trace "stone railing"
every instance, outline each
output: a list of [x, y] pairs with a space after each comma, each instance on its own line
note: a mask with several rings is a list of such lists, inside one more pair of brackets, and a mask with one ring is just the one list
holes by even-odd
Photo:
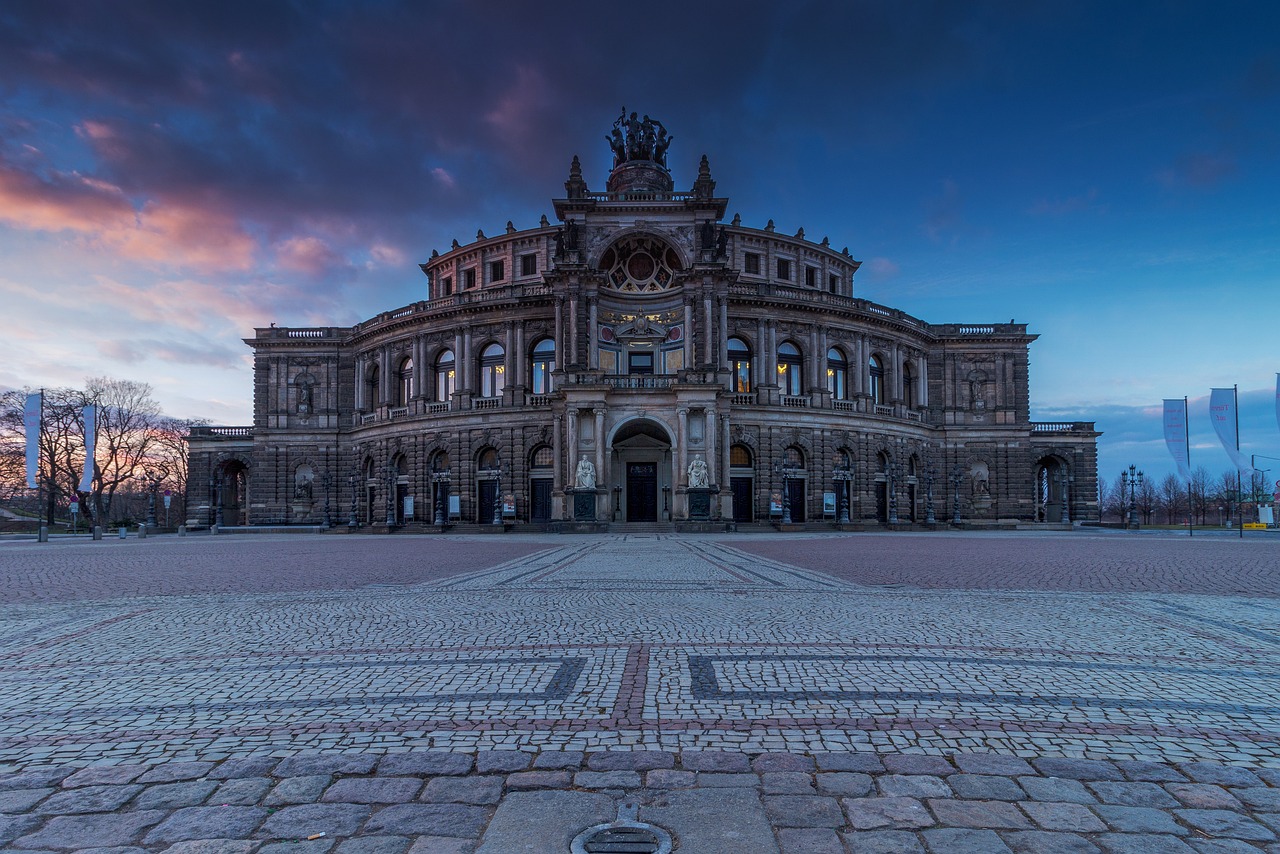
[[201, 439], [210, 440], [252, 438], [253, 434], [253, 428], [248, 426], [195, 426], [190, 429], [188, 436], [193, 439]]
[[662, 389], [671, 388], [678, 378], [672, 375], [605, 375], [600, 377], [600, 381], [613, 388], [625, 390], [634, 389]]
[[544, 394], [542, 395], [530, 395], [528, 405], [534, 407], [546, 407], [551, 405], [552, 401], [552, 396], [548, 394]]
[[893, 405], [876, 404], [874, 407], [875, 414], [881, 416], [887, 416], [891, 417], [895, 414]]
[[1031, 432], [1036, 433], [1063, 433], [1086, 432], [1095, 432], [1095, 422], [1031, 422]]
[[783, 407], [806, 408], [809, 406], [809, 399], [804, 397], [792, 396], [782, 396], [781, 400]]
[[478, 410], [496, 409], [500, 407], [502, 403], [502, 397], [489, 397], [487, 398], [474, 398], [472, 401], [473, 409]]
[[439, 414], [448, 413], [451, 408], [451, 401], [443, 401], [428, 404], [427, 409], [428, 414]]

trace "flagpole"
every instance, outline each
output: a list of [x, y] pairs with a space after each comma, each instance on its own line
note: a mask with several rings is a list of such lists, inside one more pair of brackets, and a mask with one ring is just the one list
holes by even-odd
[[45, 390], [41, 386], [40, 393], [40, 415], [37, 430], [37, 481], [38, 517], [39, 523], [38, 527], [43, 528], [52, 523], [46, 516], [45, 495], [45, 488], [48, 484], [40, 465], [40, 455], [44, 452], [43, 439]]
[[1189, 416], [1188, 397], [1184, 395], [1184, 408], [1183, 412], [1185, 445], [1186, 449], [1188, 481], [1187, 485], [1188, 489], [1188, 524], [1189, 536], [1194, 537], [1194, 505], [1192, 489], [1189, 444]]
[[[1243, 539], [1243, 515], [1242, 484], [1241, 473], [1237, 464], [1237, 508], [1239, 524], [1239, 537]], [[1239, 435], [1238, 394], [1238, 384], [1234, 384], [1233, 389], [1235, 424], [1235, 437], [1237, 456], [1238, 459], [1240, 446]]]

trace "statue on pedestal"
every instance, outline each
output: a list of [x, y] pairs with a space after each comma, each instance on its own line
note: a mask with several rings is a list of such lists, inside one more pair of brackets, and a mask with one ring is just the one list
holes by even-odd
[[575, 488], [582, 489], [595, 489], [596, 485], [596, 471], [593, 463], [584, 455], [577, 464], [575, 476]]
[[699, 454], [689, 463], [688, 470], [688, 486], [691, 488], [705, 488], [709, 487], [709, 471], [706, 463]]

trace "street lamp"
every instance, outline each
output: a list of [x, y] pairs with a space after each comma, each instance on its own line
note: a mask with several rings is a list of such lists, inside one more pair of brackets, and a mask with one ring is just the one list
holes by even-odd
[[500, 458], [495, 461], [495, 466], [492, 471], [495, 479], [495, 491], [493, 507], [493, 515], [492, 524], [497, 525], [502, 525], [502, 502], [501, 487], [502, 469]]
[[783, 526], [792, 524], [791, 503], [789, 484], [794, 467], [790, 465], [789, 460], [784, 462], [776, 463], [774, 468], [775, 474], [780, 474], [783, 482], [782, 501], [783, 512], [782, 521]]
[[350, 503], [348, 525], [349, 531], [358, 528], [356, 486], [357, 484], [356, 474], [349, 475]]
[[324, 527], [327, 529], [332, 527], [330, 499], [331, 479], [330, 473], [326, 471], [322, 475], [322, 485], [325, 493], [324, 508]]
[[431, 479], [435, 485], [436, 500], [434, 524], [439, 527], [443, 527], [446, 523], [446, 506], [450, 482], [450, 473], [446, 470], [434, 472]]
[[897, 499], [897, 481], [900, 476], [900, 464], [895, 460], [890, 461], [886, 467], [886, 479], [888, 522], [889, 527], [895, 526], [899, 523]]
[[1122, 488], [1127, 486], [1130, 497], [1128, 511], [1128, 527], [1135, 529], [1139, 528], [1137, 518], [1136, 489], [1143, 483], [1144, 473], [1131, 464], [1126, 472], [1122, 470], [1121, 478]]
[[1070, 525], [1070, 517], [1068, 496], [1069, 484], [1069, 477], [1065, 466], [1060, 466], [1057, 474], [1060, 486], [1061, 516], [1060, 522], [1065, 525]]
[[838, 523], [843, 525], [850, 523], [850, 485], [854, 477], [852, 464], [846, 455], [833, 470], [833, 478], [836, 487], [838, 506]]
[[388, 528], [395, 527], [396, 523], [396, 489], [397, 471], [392, 462], [388, 461], [385, 466], [386, 480], [386, 497], [385, 501], [386, 517], [385, 521]]
[[951, 526], [958, 527], [962, 524], [961, 519], [960, 487], [965, 477], [965, 471], [963, 465], [957, 464], [953, 467], [950, 477], [952, 489], [952, 515]]
[[926, 525], [931, 527], [936, 525], [936, 521], [933, 491], [933, 485], [937, 472], [931, 459], [926, 465], [923, 474], [925, 479], [926, 491]]

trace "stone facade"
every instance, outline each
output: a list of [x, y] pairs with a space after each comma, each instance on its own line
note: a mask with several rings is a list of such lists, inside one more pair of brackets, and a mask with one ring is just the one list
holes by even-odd
[[1035, 337], [1024, 324], [933, 324], [854, 296], [857, 261], [828, 242], [724, 221], [728, 199], [717, 196], [706, 157], [690, 192], [675, 192], [664, 159], [619, 159], [645, 149], [623, 146], [604, 192], [589, 192], [576, 156], [555, 211], [558, 221], [458, 245], [420, 265], [428, 280], [427, 298], [350, 327], [260, 328], [245, 342], [254, 349], [254, 425], [198, 428], [190, 438], [189, 526], [331, 524], [398, 530], [445, 523], [530, 523], [552, 527], [628, 522], [722, 525], [777, 522], [899, 526], [957, 519], [968, 525], [1096, 521], [1096, 432], [1091, 422], [1035, 423], [1029, 415], [1028, 348]]

